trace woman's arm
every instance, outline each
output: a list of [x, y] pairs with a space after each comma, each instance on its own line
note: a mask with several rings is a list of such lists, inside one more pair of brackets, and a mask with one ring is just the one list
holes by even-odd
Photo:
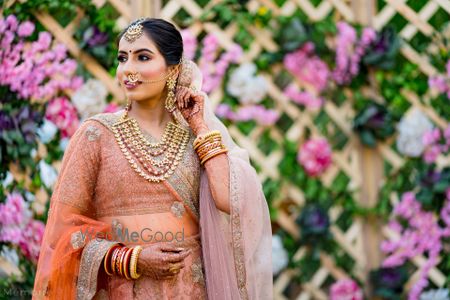
[[[229, 165], [228, 158], [226, 153], [222, 153], [206, 161], [204, 165], [207, 175], [211, 191], [212, 196], [215, 202], [216, 207], [220, 210], [228, 214], [230, 213], [229, 186], [230, 179], [229, 178]], [[196, 136], [201, 135], [206, 133], [210, 131], [206, 125], [202, 125], [201, 129], [197, 131]]]

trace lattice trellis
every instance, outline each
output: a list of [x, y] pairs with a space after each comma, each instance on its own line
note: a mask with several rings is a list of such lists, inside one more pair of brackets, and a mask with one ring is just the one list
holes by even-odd
[[[418, 33], [429, 36], [438, 31], [428, 21], [440, 10], [450, 14], [450, 0], [439, 0], [429, 1], [418, 11], [414, 11], [405, 0], [385, 0], [382, 9], [377, 11], [372, 1], [364, 1], [324, 0], [314, 4], [309, 0], [291, 0], [283, 1], [281, 6], [270, 0], [250, 0], [247, 5], [248, 9], [253, 12], [261, 6], [269, 8], [275, 16], [289, 16], [299, 9], [313, 21], [320, 21], [331, 14], [335, 19], [370, 24], [379, 29], [390, 23], [393, 18], [400, 16], [408, 22], [399, 32], [405, 42], [402, 46], [401, 53], [408, 60], [418, 65], [421, 72], [427, 76], [439, 73], [429, 62], [426, 56], [416, 49], [409, 43]], [[378, 157], [379, 162], [387, 161], [396, 171], [403, 166], [404, 160], [396, 151], [392, 141], [379, 144], [375, 150], [362, 149], [359, 141], [352, 131], [351, 122], [355, 113], [352, 108], [351, 94], [348, 102], [339, 106], [330, 101], [326, 102], [323, 110], [330, 119], [329, 129], [333, 132], [342, 132], [348, 140], [343, 147], [333, 152], [333, 164], [320, 179], [324, 186], [329, 187], [340, 173], [344, 174], [349, 180], [347, 187], [362, 204], [371, 205], [376, 200], [379, 183], [387, 180], [389, 174], [368, 175], [368, 169], [372, 166], [361, 163], [367, 158]], [[214, 33], [223, 49], [230, 49], [234, 44], [233, 40], [239, 28], [234, 24], [221, 29], [217, 24], [197, 21], [201, 14], [221, 1], [213, 0], [203, 7], [193, 0], [146, 1], [102, 0], [91, 1], [99, 8], [107, 4], [112, 5], [122, 16], [117, 22], [125, 24], [136, 17], [145, 16], [153, 16], [172, 20], [182, 9], [196, 21], [189, 27], [194, 35], [199, 36], [203, 33]], [[367, 236], [375, 231], [365, 220], [355, 219], [352, 225], [345, 231], [335, 224], [331, 228], [334, 238], [343, 251], [353, 260], [354, 266], [353, 275], [363, 282], [367, 282], [367, 271], [375, 265], [379, 265], [381, 257], [378, 250], [371, 246], [382, 238], [396, 239], [395, 234], [386, 227], [380, 228], [378, 236]], [[275, 126], [270, 129], [269, 135], [272, 140], [281, 143], [284, 137], [299, 143], [303, 141], [307, 130], [313, 135], [320, 135], [320, 130], [313, 124], [318, 113], [301, 110], [288, 99], [274, 82], [274, 75], [280, 72], [281, 66], [275, 64], [264, 76], [269, 84], [268, 96], [273, 100], [276, 110], [287, 115], [293, 123], [286, 132]], [[79, 61], [95, 77], [104, 82], [116, 101], [120, 101], [124, 96], [114, 79], [94, 58], [80, 49], [73, 33], [84, 13], [81, 9], [77, 16], [64, 28], [51, 15], [36, 12], [35, 16], [53, 35], [59, 41], [67, 46], [71, 55]], [[255, 141], [259, 141], [266, 128], [256, 127], [248, 136], [241, 132], [237, 126], [231, 125], [228, 130], [237, 142], [248, 150], [253, 162], [259, 165], [261, 169], [259, 174], [262, 181], [281, 178], [277, 167], [283, 159], [283, 149], [279, 148], [267, 154], [259, 148]], [[321, 265], [309, 282], [301, 284], [294, 298], [303, 300], [312, 299], [328, 299], [327, 291], [324, 285], [328, 278], [340, 279], [348, 276], [345, 271], [336, 266], [332, 258], [325, 253], [320, 254]], [[279, 47], [268, 30], [249, 26], [248, 31], [253, 38], [250, 48], [245, 52], [241, 62], [253, 62], [263, 51], [276, 52]], [[411, 91], [401, 90], [402, 94], [412, 106], [420, 108], [439, 127], [444, 128], [447, 122], [434, 111], [432, 107], [426, 104], [433, 95], [431, 91], [420, 97]], [[282, 193], [272, 202], [281, 207], [286, 200], [295, 203], [299, 208], [305, 204], [304, 192], [292, 184], [283, 187]], [[300, 237], [299, 229], [294, 221], [299, 213], [280, 209], [278, 219], [274, 221], [295, 238]], [[285, 291], [300, 270], [286, 270], [279, 275], [274, 284], [275, 299], [287, 299]], [[444, 274], [435, 268], [429, 274], [430, 280], [438, 286], [442, 286], [446, 280]], [[220, 103], [223, 96], [223, 90], [219, 88], [209, 94], [214, 106]], [[330, 216], [332, 221], [338, 220], [343, 210], [337, 206], [331, 209]], [[438, 160], [439, 166], [450, 165], [450, 158], [441, 156]], [[299, 248], [295, 254], [295, 259], [301, 259], [306, 253], [306, 248]], [[419, 268], [424, 262], [424, 257], [418, 257], [412, 262]], [[374, 92], [370, 88], [362, 89], [362, 94], [374, 96]], [[413, 276], [408, 285], [415, 281], [417, 276]], [[299, 86], [304, 87], [301, 82], [296, 82]], [[397, 201], [393, 194], [392, 201]], [[369, 201], [362, 200], [369, 197]]]

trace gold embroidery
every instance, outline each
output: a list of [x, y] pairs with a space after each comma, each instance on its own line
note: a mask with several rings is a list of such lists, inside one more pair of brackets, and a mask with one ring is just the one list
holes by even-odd
[[[131, 207], [127, 208], [118, 206], [118, 207], [107, 208], [98, 211], [96, 215], [99, 219], [101, 217], [116, 216], [124, 216], [138, 214], [142, 215], [143, 214], [163, 213], [171, 211], [171, 206], [170, 202], [162, 203], [155, 202], [153, 203], [149, 203], [147, 207]], [[117, 202], [120, 203], [120, 199], [117, 199]]]
[[89, 125], [85, 132], [86, 137], [87, 136], [88, 141], [93, 141], [97, 140], [100, 136], [101, 135], [101, 131], [96, 127], [92, 125]]
[[180, 196], [183, 200], [187, 207], [189, 208], [199, 220], [199, 208], [198, 201], [199, 195], [200, 173], [201, 168], [199, 160], [193, 148], [192, 143], [195, 138], [191, 131], [190, 139], [186, 151], [185, 157], [182, 163], [183, 167], [176, 169], [174, 173], [167, 181]]
[[176, 215], [178, 218], [182, 218], [183, 215], [185, 211], [184, 205], [180, 202], [178, 201], [174, 201], [171, 207], [171, 209], [172, 213]]
[[242, 238], [242, 234], [240, 220], [240, 215], [238, 199], [238, 187], [242, 181], [234, 166], [232, 160], [229, 160], [230, 166], [230, 185], [231, 189], [230, 193], [231, 211], [231, 220], [232, 242], [234, 258], [235, 267], [239, 292], [242, 299], [248, 299], [248, 294], [246, 286], [246, 272], [244, 258], [244, 252]]
[[97, 286], [98, 271], [104, 256], [109, 248], [118, 243], [115, 241], [111, 241], [94, 239], [89, 242], [83, 250], [80, 263], [80, 267], [78, 275], [77, 286], [77, 299], [92, 299], [96, 292]]
[[85, 244], [86, 237], [84, 234], [84, 237], [81, 231], [77, 231], [71, 234], [71, 243], [73, 248], [76, 249], [82, 248]]
[[203, 285], [205, 284], [204, 280], [204, 276], [203, 272], [202, 265], [200, 257], [198, 257], [195, 262], [191, 265], [191, 270], [192, 278], [193, 282]]

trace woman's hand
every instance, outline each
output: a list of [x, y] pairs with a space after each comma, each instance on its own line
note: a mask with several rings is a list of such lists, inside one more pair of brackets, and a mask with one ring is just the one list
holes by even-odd
[[[175, 277], [179, 273], [181, 269], [185, 267], [184, 260], [187, 256], [191, 254], [191, 250], [183, 250], [179, 252], [180, 248], [177, 248], [175, 245], [167, 243], [155, 243], [143, 248], [138, 258], [137, 267], [137, 272], [141, 274], [158, 280], [171, 279]], [[174, 272], [170, 269], [176, 270]]]
[[206, 125], [203, 118], [204, 106], [204, 97], [193, 89], [183, 86], [178, 86], [176, 96], [176, 101], [178, 108], [189, 125], [193, 131], [196, 136], [198, 133], [208, 127]]

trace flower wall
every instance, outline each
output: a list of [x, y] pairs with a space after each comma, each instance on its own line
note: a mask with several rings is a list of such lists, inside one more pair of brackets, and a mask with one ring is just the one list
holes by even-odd
[[[203, 75], [203, 90], [209, 94], [218, 115], [229, 129], [236, 142], [247, 149], [260, 176], [271, 213], [273, 233], [274, 298], [279, 299], [370, 299], [375, 296], [385, 299], [449, 299], [450, 237], [450, 43], [449, 8], [442, 3], [422, 1], [394, 5], [394, 1], [378, 1], [375, 14], [369, 23], [361, 16], [366, 12], [340, 1], [248, 1], [228, 0], [212, 5], [206, 0], [186, 0], [181, 4], [176, 1], [161, 1], [161, 9], [153, 15], [175, 21], [182, 31], [186, 56], [197, 62]], [[117, 110], [123, 102], [114, 80], [115, 58], [115, 36], [126, 24], [131, 8], [125, 4], [120, 9], [107, 1], [101, 4], [86, 1], [47, 1], [40, 3], [14, 3], [4, 10], [0, 24], [1, 60], [0, 85], [1, 95], [0, 136], [2, 153], [0, 215], [0, 269], [9, 270], [5, 276], [0, 272], [0, 286], [12, 291], [31, 289], [50, 196], [67, 141], [82, 121], [93, 114]], [[65, 37], [55, 26], [67, 30]]]

